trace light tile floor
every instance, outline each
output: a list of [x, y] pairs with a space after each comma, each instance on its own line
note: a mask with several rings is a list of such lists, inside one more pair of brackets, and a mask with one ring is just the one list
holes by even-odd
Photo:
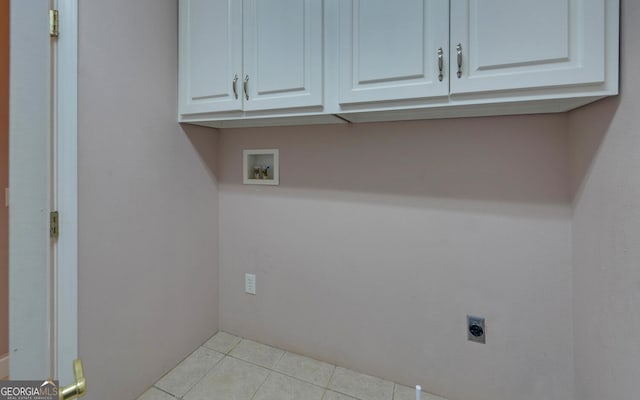
[[[415, 389], [378, 378], [316, 360], [235, 336], [221, 331], [215, 335], [164, 376], [137, 400], [352, 400], [415, 400]], [[422, 400], [446, 400], [441, 397], [422, 392]]]

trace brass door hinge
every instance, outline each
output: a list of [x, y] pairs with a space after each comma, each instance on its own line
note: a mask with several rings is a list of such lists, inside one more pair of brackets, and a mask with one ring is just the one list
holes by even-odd
[[50, 238], [55, 240], [58, 239], [59, 235], [59, 215], [58, 211], [54, 211], [50, 212]]
[[52, 37], [58, 37], [59, 35], [59, 21], [58, 10], [53, 10], [53, 9], [49, 11], [49, 21], [50, 27], [49, 25], [50, 35]]

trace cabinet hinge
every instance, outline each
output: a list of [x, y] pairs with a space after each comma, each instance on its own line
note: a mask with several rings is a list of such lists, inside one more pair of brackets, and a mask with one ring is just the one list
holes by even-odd
[[53, 211], [51, 212], [50, 213], [50, 238], [56, 240], [54, 239], [58, 239], [59, 235], [59, 215], [58, 211]]
[[59, 35], [59, 23], [58, 10], [53, 9], [49, 11], [49, 24], [50, 36], [53, 37], [58, 37]]

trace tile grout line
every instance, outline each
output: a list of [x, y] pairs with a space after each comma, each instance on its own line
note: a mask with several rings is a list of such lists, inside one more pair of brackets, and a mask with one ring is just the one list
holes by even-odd
[[327, 383], [326, 389], [328, 390], [331, 383], [335, 375], [335, 373], [338, 367], [335, 364], [334, 367], [330, 377]]
[[[358, 397], [354, 397], [353, 395], [345, 393], [339, 390], [335, 389], [329, 389], [334, 392], [355, 400], [364, 400]], [[328, 388], [327, 390], [329, 390]]]
[[363, 399], [356, 397], [352, 396], [354, 395], [347, 394], [337, 390], [333, 389], [328, 389], [325, 391], [331, 391], [335, 393], [337, 393], [349, 399], [356, 400], [363, 400]]
[[[243, 341], [248, 339], [237, 336], [240, 340], [228, 351], [227, 356], [228, 357], [241, 361], [246, 362], [252, 365], [265, 369], [269, 372], [265, 378], [255, 391], [250, 398], [250, 400], [254, 399], [257, 393], [269, 378], [274, 371], [272, 368], [266, 367], [247, 360], [244, 360], [235, 356], [231, 355], [231, 352]], [[272, 346], [268, 346], [283, 352], [280, 356], [280, 358], [274, 363], [274, 367], [280, 360], [286, 351], [276, 348]], [[256, 342], [255, 343], [261, 344], [263, 343]]]
[[[312, 385], [312, 386], [323, 389], [326, 391], [330, 382], [332, 378], [335, 373], [337, 366], [333, 364], [311, 358], [310, 357], [302, 356], [308, 358], [317, 362], [326, 364], [332, 367], [332, 372], [330, 377], [327, 381], [326, 385], [321, 385], [311, 382], [277, 369], [276, 368], [288, 352], [290, 354], [299, 355], [296, 353], [292, 353], [283, 349], [276, 347], [268, 345], [264, 345], [280, 351], [282, 351], [282, 353], [278, 360], [274, 363], [273, 367], [267, 367], [263, 365], [258, 364], [252, 361], [243, 359], [233, 355], [229, 354], [227, 355], [230, 357], [240, 361], [246, 362], [255, 366], [267, 369], [271, 371], [293, 379], [299, 382]], [[238, 344], [244, 339], [243, 337]], [[263, 344], [258, 342], [257, 342], [253, 341], [256, 343]]]
[[[269, 371], [277, 373], [293, 379], [302, 383], [308, 384], [321, 389], [328, 389], [328, 386], [324, 386], [313, 383], [287, 373], [282, 371], [260, 365], [254, 362], [239, 358], [235, 356], [229, 354], [227, 356], [236, 360], [248, 363], [254, 366], [269, 370]], [[334, 370], [335, 372], [335, 365]], [[331, 365], [333, 364], [328, 364]], [[333, 372], [332, 375], [333, 377]]]
[[276, 370], [275, 371], [275, 367], [277, 367], [280, 362], [281, 362], [284, 357], [288, 352], [285, 350], [280, 349], [276, 348], [277, 349], [282, 351], [283, 352], [280, 356], [279, 358], [274, 364], [272, 368], [269, 368], [273, 371], [280, 372]]
[[173, 396], [179, 399], [183, 399], [194, 387], [198, 384], [218, 365], [226, 358], [226, 354], [218, 352], [212, 349], [206, 348], [208, 349], [222, 355], [222, 357], [210, 368], [208, 368], [201, 378], [200, 378], [188, 388], [182, 396], [179, 397]]
[[240, 342], [241, 340], [235, 344], [227, 351], [222, 351], [208, 346], [207, 347], [206, 342], [200, 346], [203, 347], [209, 350], [211, 350], [219, 353], [222, 354], [228, 355]]
[[230, 354], [244, 339], [244, 338], [237, 336], [236, 336], [239, 340], [228, 350], [226, 354], [230, 355]]
[[[392, 384], [392, 396], [390, 400], [394, 399], [395, 393], [395, 386], [398, 385], [395, 381], [391, 381], [391, 380], [379, 377], [379, 376], [367, 374], [354, 369], [340, 366], [336, 366], [336, 371], [338, 367], [348, 371], [349, 371], [359, 375], [362, 375], [379, 380]], [[331, 390], [335, 392], [339, 393], [351, 398], [358, 400], [364, 400], [349, 394], [340, 391], [340, 390], [332, 388]], [[447, 400], [446, 398], [442, 400]], [[406, 385], [401, 385], [404, 386]]]
[[[267, 367], [248, 360], [242, 359], [230, 354], [232, 350], [229, 351], [228, 357], [268, 370], [269, 372], [267, 376], [251, 397], [250, 400], [254, 399], [260, 389], [273, 374], [274, 373], [280, 374], [284, 376], [292, 379], [301, 383], [308, 384], [323, 390], [323, 394], [321, 400], [323, 399], [327, 391], [327, 387], [316, 384], [312, 382], [309, 382], [281, 371], [275, 369], [286, 354], [291, 352], [272, 346], [264, 345], [274, 349], [281, 351], [282, 353], [272, 367]], [[327, 364], [333, 366], [332, 376], [336, 369], [335, 365], [326, 363]], [[243, 339], [238, 342], [234, 348], [240, 343]], [[255, 342], [261, 344], [263, 343]]]
[[[246, 362], [259, 367], [268, 369], [275, 372], [294, 379], [301, 382], [310, 384], [316, 387], [327, 389], [329, 384], [335, 373], [337, 366], [334, 364], [319, 360], [296, 353], [291, 352], [274, 346], [269, 345], [239, 336], [233, 335], [240, 339], [226, 354], [228, 356], [237, 360]], [[290, 354], [310, 359], [319, 363], [323, 363], [333, 367], [332, 373], [325, 386], [310, 382], [280, 370], [276, 369], [277, 366], [287, 353]], [[243, 359], [231, 354], [231, 352], [244, 340], [249, 341], [269, 347], [276, 350], [282, 351], [282, 354], [272, 367], [267, 367], [248, 360]], [[223, 330], [218, 332], [224, 332]], [[232, 335], [226, 332], [225, 333]]]
[[[164, 374], [157, 380], [154, 383], [151, 387], [169, 395], [174, 398], [179, 399], [183, 399], [203, 378], [217, 365], [225, 358], [226, 354], [215, 349], [209, 347], [205, 345], [207, 342], [217, 335], [221, 331], [217, 331], [217, 332], [202, 343], [193, 351], [181, 360], [179, 361], [177, 365], [168, 371]], [[196, 352], [202, 348], [215, 352], [224, 356], [219, 360], [210, 368], [208, 368], [201, 378], [197, 380], [194, 384], [190, 386], [182, 396], [178, 396], [163, 389], [157, 385], [160, 381], [177, 368]], [[239, 339], [238, 343], [241, 341]]]
[[261, 388], [262, 388], [273, 372], [273, 370], [268, 370], [269, 372], [262, 383], [261, 383], [250, 398], [250, 400], [253, 400], [257, 394], [260, 389]]
[[180, 366], [183, 363], [197, 351], [203, 346], [201, 344], [199, 347], [194, 350], [181, 360], [172, 368], [155, 381], [153, 385], [151, 385], [155, 387], [158, 382], [159, 382], [174, 370]]
[[[169, 395], [174, 398], [179, 399], [181, 399], [181, 397], [177, 397], [171, 393], [159, 387], [154, 384], [152, 387], [164, 393]], [[146, 391], [145, 392], [146, 394]]]
[[[222, 352], [218, 350], [208, 347], [203, 344], [202, 346], [210, 350], [223, 354], [227, 357], [253, 365], [270, 371], [267, 376], [249, 400], [253, 400], [259, 390], [274, 372], [293, 379], [299, 382], [308, 384], [325, 390], [320, 400], [324, 400], [328, 391], [332, 391], [348, 397], [349, 399], [362, 400], [336, 389], [329, 388], [335, 376], [337, 368], [343, 368], [359, 374], [368, 375], [361, 372], [313, 358], [279, 348], [239, 336], [231, 334], [225, 331], [220, 330], [211, 337], [215, 337], [218, 333], [223, 332], [229, 335], [234, 336], [239, 339], [227, 352]], [[275, 369], [287, 353], [288, 353], [308, 358], [312, 360], [332, 366], [333, 370], [330, 377], [325, 386], [314, 383], [289, 374], [283, 371]], [[231, 354], [232, 351], [236, 349], [241, 342], [245, 340], [259, 344], [282, 352], [282, 353], [272, 367], [267, 367], [248, 360], [240, 358]], [[368, 376], [392, 383], [392, 387], [391, 400], [395, 400], [396, 390], [399, 384], [393, 381], [369, 374]], [[218, 362], [207, 373], [221, 362], [225, 357]]]
[[227, 357], [233, 358], [233, 359], [251, 364], [251, 365], [255, 366], [271, 371], [273, 371], [274, 370], [270, 368], [263, 365], [261, 365], [251, 361], [245, 360], [236, 356], [229, 354], [228, 353]]
[[323, 399], [327, 392], [330, 391], [343, 395], [349, 398], [349, 399], [358, 400], [362, 400], [360, 399], [345, 393], [333, 388], [329, 388], [330, 385], [335, 375], [335, 373], [338, 367], [334, 365], [334, 369], [333, 370], [330, 378], [327, 384], [327, 386], [325, 390], [325, 394], [323, 395]]
[[323, 389], [327, 389], [327, 387], [310, 382], [300, 378], [278, 370], [273, 370], [273, 372], [275, 372], [284, 376], [295, 380], [299, 382], [311, 385], [317, 388]]

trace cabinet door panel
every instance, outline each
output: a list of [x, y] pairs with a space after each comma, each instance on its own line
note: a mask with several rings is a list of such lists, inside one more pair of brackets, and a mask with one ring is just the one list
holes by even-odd
[[[451, 94], [595, 83], [604, 81], [604, 36], [604, 0], [452, 0], [451, 13]], [[462, 47], [462, 78], [456, 76], [458, 68], [456, 47], [459, 43]]]
[[242, 106], [240, 95], [237, 100], [233, 90], [233, 78], [237, 74], [239, 78], [237, 85], [239, 95], [241, 90], [242, 56], [242, 16], [241, 2], [234, 0], [180, 0], [180, 95], [181, 101], [180, 112], [184, 114], [240, 110]]
[[323, 15], [322, 0], [245, 0], [244, 15], [244, 75], [250, 77], [247, 84], [249, 99], [244, 101], [244, 110], [263, 110], [280, 108], [322, 106], [323, 68]]
[[[448, 95], [448, 26], [449, 4], [448, 0], [404, 0], [398, 3], [386, 0], [340, 0], [340, 76], [339, 80], [340, 92], [340, 102], [344, 104], [351, 103], [423, 98]], [[443, 80], [439, 81], [438, 54], [439, 47], [443, 52]]]

